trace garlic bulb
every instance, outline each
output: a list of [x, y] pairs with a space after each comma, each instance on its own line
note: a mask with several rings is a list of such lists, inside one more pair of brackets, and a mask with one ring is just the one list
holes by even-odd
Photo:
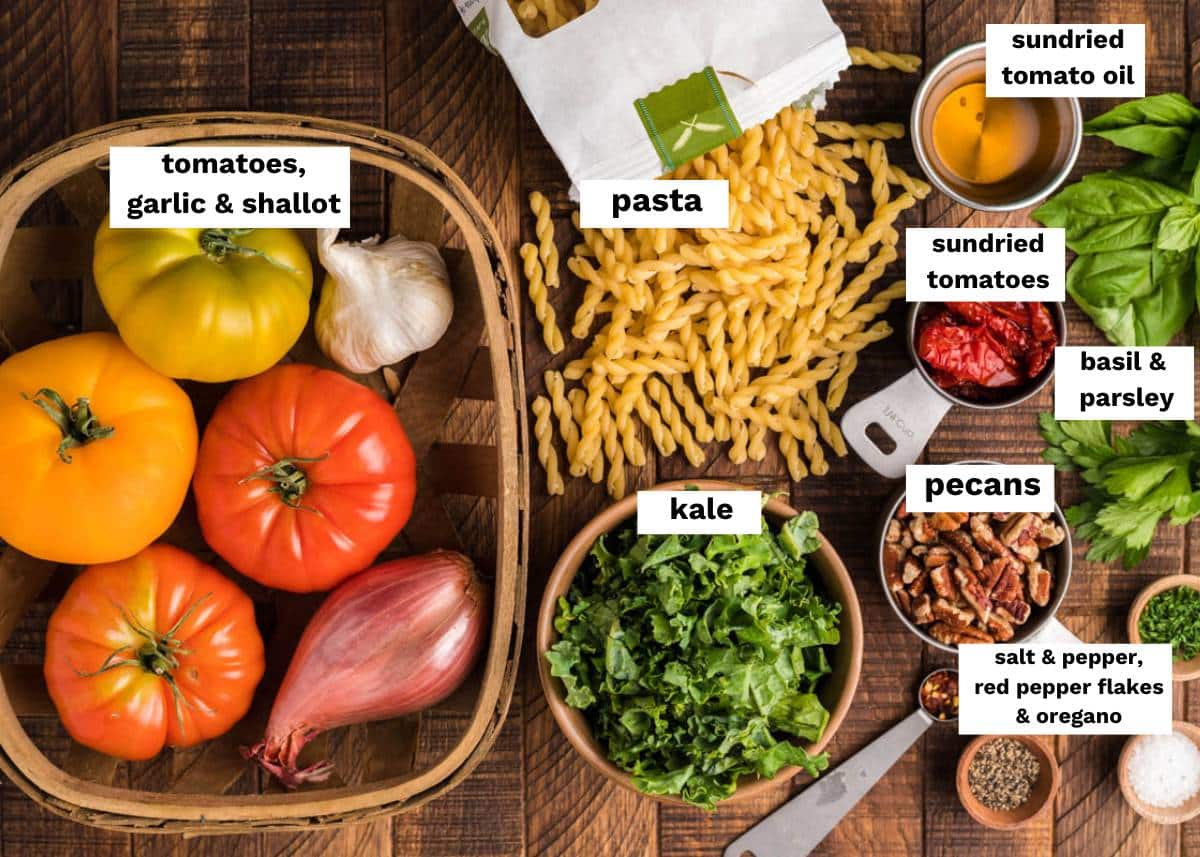
[[360, 243], [336, 242], [337, 229], [322, 229], [318, 231], [318, 255], [327, 273], [315, 319], [315, 334], [324, 353], [343, 368], [358, 374], [369, 373], [433, 346], [447, 330], [453, 314], [453, 297], [445, 264], [435, 246], [396, 235], [380, 243], [379, 235]]

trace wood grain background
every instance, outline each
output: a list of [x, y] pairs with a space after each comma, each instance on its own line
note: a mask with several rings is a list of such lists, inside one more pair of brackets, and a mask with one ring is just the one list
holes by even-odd
[[[523, 200], [535, 188], [551, 197], [564, 250], [571, 242], [566, 180], [503, 67], [468, 35], [448, 0], [0, 0], [0, 170], [70, 134], [120, 117], [212, 109], [281, 110], [365, 122], [414, 137], [432, 148], [463, 176], [491, 213], [511, 251], [533, 231]], [[751, 802], [710, 814], [656, 804], [609, 785], [588, 770], [558, 733], [528, 662], [505, 730], [490, 757], [458, 791], [418, 812], [341, 831], [192, 840], [116, 835], [81, 827], [46, 814], [6, 783], [0, 791], [0, 855], [401, 855], [712, 855], [805, 783], [801, 778]], [[1121, 738], [1057, 738], [1064, 780], [1052, 817], [1016, 834], [992, 833], [973, 823], [956, 802], [952, 774], [963, 740], [948, 730], [934, 730], [900, 762], [820, 848], [818, 854], [875, 857], [1080, 857], [1200, 855], [1200, 822], [1170, 829], [1141, 822], [1122, 802], [1113, 771]], [[791, 485], [777, 456], [736, 468], [715, 455], [699, 473], [679, 460], [655, 461], [626, 474], [631, 487], [704, 473], [789, 492], [794, 506], [814, 509], [857, 580], [867, 628], [863, 676], [854, 710], [830, 749], [836, 763], [912, 710], [915, 683], [924, 671], [947, 660], [906, 633], [884, 602], [868, 554], [876, 513], [892, 487], [852, 458], [835, 461], [828, 476]], [[1146, 22], [1148, 92], [1180, 91], [1200, 98], [1200, 0], [826, 0], [850, 43], [914, 52], [934, 61], [961, 43], [981, 39], [987, 22]], [[1080, 552], [1062, 618], [1085, 641], [1121, 641], [1124, 614], [1136, 590], [1159, 574], [1200, 570], [1195, 554], [1200, 528], [1159, 530], [1151, 558], [1135, 573], [1086, 564]], [[1036, 463], [1040, 447], [1034, 416], [1052, 405], [1049, 392], [997, 415], [955, 410], [929, 445], [927, 461], [944, 462], [982, 455], [1016, 463]], [[572, 481], [565, 498], [548, 499], [535, 470], [529, 614], [558, 551], [584, 521], [607, 503], [599, 486]], [[906, 120], [917, 77], [854, 68], [833, 91], [826, 116], [854, 121]], [[866, 351], [848, 405], [909, 370], [901, 341], [895, 337]], [[904, 225], [1029, 225], [1025, 212], [990, 217], [970, 212], [935, 195], [905, 217]], [[355, 230], [385, 228], [385, 190], [378, 176], [355, 174]], [[552, 364], [527, 318], [525, 356], [530, 396], [540, 393], [542, 370]], [[1078, 167], [1082, 172], [1119, 161], [1111, 147], [1088, 140]], [[1095, 329], [1071, 306], [1069, 335], [1075, 344], [1101, 341]], [[1179, 692], [1176, 716], [1200, 717], [1200, 689]], [[555, 298], [569, 314], [579, 294], [570, 279]], [[901, 164], [913, 169], [912, 153], [902, 144], [890, 147]], [[49, 205], [34, 215], [49, 223], [62, 214]], [[1109, 105], [1086, 103], [1088, 116]]]

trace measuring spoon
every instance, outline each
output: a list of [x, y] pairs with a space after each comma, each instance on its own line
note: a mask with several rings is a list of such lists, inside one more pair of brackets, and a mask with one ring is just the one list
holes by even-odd
[[918, 686], [918, 709], [833, 770], [826, 772], [803, 792], [783, 805], [730, 844], [724, 851], [724, 857], [740, 857], [748, 853], [758, 857], [804, 857], [812, 852], [869, 791], [932, 725], [954, 723], [958, 717], [940, 719], [926, 710], [919, 689], [936, 674], [952, 673], [957, 685], [957, 669], [938, 669], [929, 673]]

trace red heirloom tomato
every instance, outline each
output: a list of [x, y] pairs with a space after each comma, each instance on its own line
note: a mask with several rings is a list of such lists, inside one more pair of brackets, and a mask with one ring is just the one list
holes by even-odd
[[126, 760], [143, 760], [155, 756], [164, 746], [187, 747], [223, 734], [246, 713], [264, 668], [262, 639], [256, 627], [252, 602], [232, 581], [180, 549], [155, 543], [130, 559], [87, 567], [72, 584], [51, 617], [47, 630], [44, 672], [49, 693], [69, 734], [82, 745]]
[[414, 457], [406, 435], [392, 407], [373, 391], [337, 373], [302, 364], [286, 364], [235, 385], [218, 406], [203, 435], [193, 482], [199, 519], [206, 542], [237, 570], [268, 586], [298, 592], [329, 589], [347, 577], [369, 566], [404, 526], [410, 516], [416, 488]]

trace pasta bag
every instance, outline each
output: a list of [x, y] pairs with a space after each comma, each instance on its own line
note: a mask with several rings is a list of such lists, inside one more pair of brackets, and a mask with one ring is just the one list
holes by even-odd
[[743, 129], [762, 123], [790, 103], [821, 108], [826, 91], [850, 63], [844, 37], [819, 0], [472, 0], [454, 0], [464, 22], [480, 41], [503, 58], [535, 119], [573, 181], [572, 197], [584, 179], [652, 179], [741, 135]]

